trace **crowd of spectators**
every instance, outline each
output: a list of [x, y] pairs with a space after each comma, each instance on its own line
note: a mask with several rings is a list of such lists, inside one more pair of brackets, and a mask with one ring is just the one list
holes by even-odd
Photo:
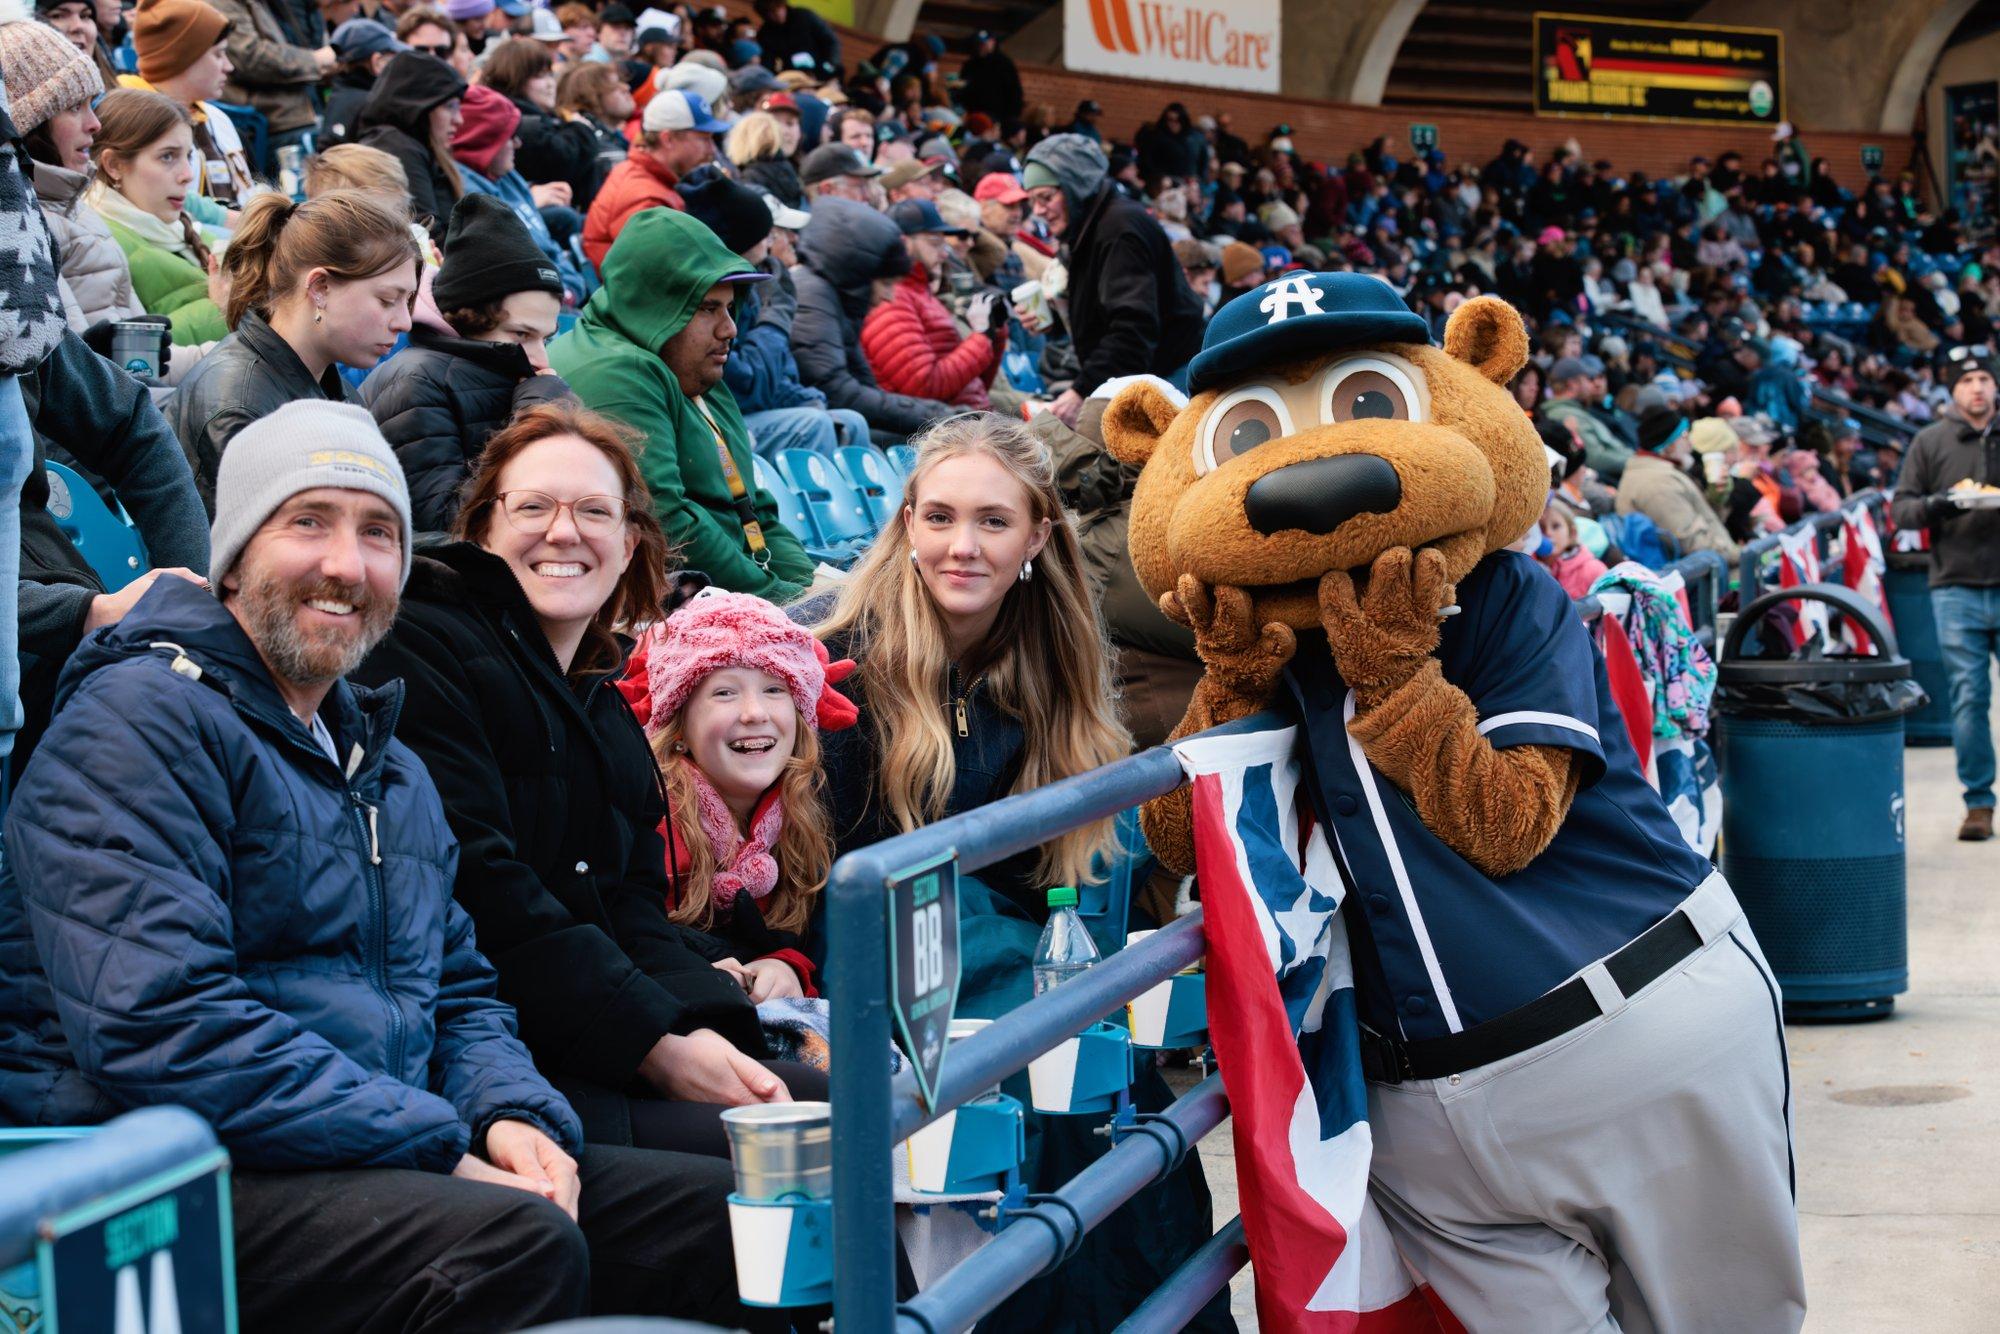
[[[719, 1106], [825, 1095], [824, 1062], [782, 1060], [757, 1006], [824, 998], [819, 890], [839, 853], [1105, 763], [1177, 723], [1199, 670], [1191, 637], [1138, 590], [1124, 536], [1134, 474], [1102, 451], [1101, 413], [1124, 377], [1154, 374], [1183, 389], [1208, 316], [1290, 269], [1375, 273], [1437, 330], [1469, 295], [1498, 292], [1527, 316], [1536, 352], [1511, 389], [1556, 461], [1541, 529], [1522, 540], [1577, 595], [1620, 558], [1720, 553], [1898, 477], [1902, 434], [1865, 433], [1854, 411], [1989, 437], [2000, 246], [1929, 210], [1909, 176], [1847, 185], [1788, 133], [1754, 166], [1731, 152], [1655, 180], [1564, 145], [1543, 159], [1516, 141], [1483, 166], [1373, 145], [1317, 162], [1287, 124], [1253, 138], [1175, 102], [1125, 144], [1108, 141], [1098, 105], [1040, 106], [989, 33], [959, 54], [921, 35], [845, 68], [834, 29], [786, 0], [758, 0], [756, 22], [718, 9], [452, 0], [435, 7], [353, 0], [37, 0], [38, 19], [0, 23], [0, 209], [23, 238], [0, 342], [0, 433], [17, 493], [0, 511], [20, 675], [0, 902], [0, 1120], [67, 1124], [170, 1098], [207, 1115], [233, 1153], [245, 1323], [492, 1329], [596, 1307], [769, 1326], [728, 1288]], [[966, 940], [985, 960], [971, 1013], [1019, 1003], [1047, 888], [1099, 874], [1116, 847], [1092, 825], [992, 870], [966, 893]], [[897, 519], [844, 555], [787, 526], [772, 479], [799, 456], [914, 443]], [[1134, 1204], [1152, 1239], [1076, 1258], [1063, 1291], [1017, 1298], [1012, 1328], [1145, 1289], [1206, 1236], [1209, 1203], [1193, 1162]], [[110, 589], [53, 518], [46, 460], [123, 506], [154, 568]], [[144, 381], [106, 359], [138, 323], [160, 332]], [[1141, 915], [1172, 916], [1172, 885], [1141, 894]], [[1077, 1151], [1047, 1130], [1049, 1173]]]

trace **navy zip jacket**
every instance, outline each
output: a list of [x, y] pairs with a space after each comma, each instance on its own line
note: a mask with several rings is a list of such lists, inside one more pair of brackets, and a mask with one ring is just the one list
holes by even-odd
[[91, 1124], [140, 1105], [182, 1104], [208, 1120], [241, 1169], [288, 1170], [373, 1166], [448, 1172], [497, 1119], [529, 1121], [574, 1153], [582, 1137], [573, 1111], [536, 1071], [452, 889], [458, 854], [435, 788], [414, 753], [392, 738], [403, 695], [398, 683], [372, 690], [337, 683], [320, 710], [343, 761], [337, 765], [289, 710], [249, 639], [217, 599], [183, 580], [161, 579], [119, 624], [87, 637], [60, 678], [55, 718], [16, 792], [5, 823], [6, 867], [0, 875], [0, 1120], [25, 1125]]

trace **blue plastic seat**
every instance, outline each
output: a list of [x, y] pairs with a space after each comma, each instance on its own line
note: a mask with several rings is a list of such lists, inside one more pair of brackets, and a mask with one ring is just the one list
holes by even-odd
[[63, 532], [91, 566], [107, 593], [117, 592], [151, 568], [145, 546], [121, 506], [115, 511], [107, 505], [99, 494], [72, 469], [51, 460], [45, 464], [49, 491], [47, 509]]
[[903, 479], [884, 452], [871, 444], [840, 446], [835, 453], [839, 470], [859, 494], [878, 532], [894, 518], [902, 501]]
[[780, 475], [798, 492], [824, 543], [830, 545], [851, 543], [863, 544], [874, 537], [875, 525], [862, 498], [826, 456], [812, 450], [790, 449], [779, 452], [778, 463]]
[[891, 446], [885, 453], [902, 479], [906, 482], [914, 470], [918, 453], [914, 446], [904, 445]]
[[773, 495], [781, 523], [809, 547], [820, 543], [820, 535], [816, 525], [798, 493], [781, 477], [761, 455], [753, 455], [755, 485]]

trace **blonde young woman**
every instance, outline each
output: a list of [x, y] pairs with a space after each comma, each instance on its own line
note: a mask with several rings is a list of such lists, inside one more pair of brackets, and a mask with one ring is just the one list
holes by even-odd
[[[738, 169], [740, 177], [745, 184], [770, 194], [791, 208], [806, 208], [805, 193], [787, 145], [786, 127], [777, 115], [761, 110], [744, 115], [730, 130], [724, 141], [725, 154]], [[797, 138], [796, 115], [789, 137], [795, 149]]]
[[[845, 690], [860, 708], [860, 725], [822, 738], [837, 851], [844, 852], [1110, 762], [1128, 752], [1129, 738], [1117, 719], [1107, 668], [1111, 655], [1084, 575], [1078, 539], [1061, 506], [1050, 452], [1023, 424], [989, 412], [947, 418], [922, 435], [901, 512], [839, 591], [795, 607], [794, 616], [812, 625], [834, 659], [853, 658], [859, 665]], [[1109, 823], [1101, 821], [1056, 838], [1037, 851], [982, 873], [1007, 908], [1037, 923], [1046, 915], [1044, 890], [1093, 878], [1093, 861], [1111, 845]]]

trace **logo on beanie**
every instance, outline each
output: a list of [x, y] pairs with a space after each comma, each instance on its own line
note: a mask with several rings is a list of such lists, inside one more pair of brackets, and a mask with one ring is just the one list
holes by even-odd
[[312, 452], [308, 457], [308, 462], [311, 467], [354, 468], [371, 473], [381, 480], [392, 485], [399, 494], [403, 489], [400, 478], [393, 473], [379, 460], [362, 453], [345, 450], [325, 450]]
[[552, 268], [544, 267], [537, 269], [537, 276], [539, 281], [551, 284], [559, 284], [561, 280], [557, 271]]

